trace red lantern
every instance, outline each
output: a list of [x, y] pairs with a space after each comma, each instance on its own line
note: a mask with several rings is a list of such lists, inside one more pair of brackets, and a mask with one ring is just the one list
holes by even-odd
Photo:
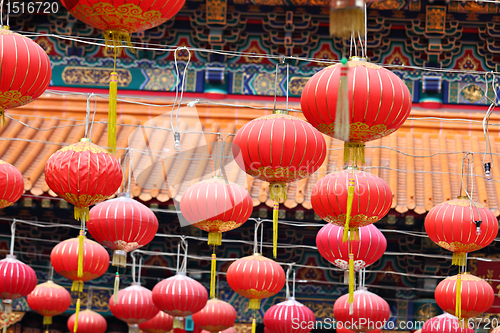
[[2, 27], [0, 28], [1, 42], [1, 59], [0, 70], [2, 74], [0, 81], [0, 115], [4, 121], [4, 110], [28, 104], [39, 97], [47, 88], [51, 79], [51, 67], [49, 58], [46, 52], [34, 41], [21, 35]]
[[[334, 172], [322, 178], [316, 183], [311, 196], [311, 203], [314, 210], [321, 218], [330, 223], [346, 228], [344, 231], [344, 241], [346, 241], [347, 231], [353, 232], [353, 235], [357, 235], [358, 228], [369, 225], [378, 221], [388, 213], [392, 204], [392, 193], [390, 188], [387, 183], [377, 176], [355, 169], [349, 169], [340, 171]], [[347, 221], [348, 211], [348, 198], [349, 180], [354, 179], [355, 184], [351, 212], [349, 221]]]
[[212, 333], [223, 331], [233, 326], [236, 320], [237, 316], [236, 311], [232, 305], [228, 303], [218, 299], [212, 298], [207, 303], [205, 307], [200, 311], [192, 315], [192, 319], [195, 325], [196, 325], [202, 329], [208, 331]]
[[389, 135], [398, 129], [408, 117], [411, 109], [411, 95], [405, 84], [400, 78], [390, 71], [361, 59], [347, 62], [348, 73], [347, 78], [347, 101], [348, 105], [346, 117], [348, 121], [349, 129], [348, 138], [344, 138], [340, 133], [335, 131], [335, 125], [340, 122], [343, 115], [338, 108], [337, 101], [339, 94], [339, 85], [341, 81], [342, 64], [338, 64], [325, 68], [314, 75], [306, 84], [301, 94], [301, 108], [306, 119], [321, 132], [332, 137], [346, 141], [346, 149], [359, 149], [361, 156], [364, 143]]
[[74, 332], [76, 313], [69, 317], [67, 324], [69, 331], [75, 333], [105, 333], [107, 329], [107, 324], [106, 320], [103, 316], [98, 313], [88, 309], [79, 313], [78, 319], [77, 330]]
[[51, 262], [54, 270], [63, 276], [73, 281], [72, 291], [77, 290], [82, 291], [83, 283], [99, 277], [105, 273], [109, 266], [109, 255], [105, 248], [93, 241], [85, 238], [83, 249], [84, 262], [83, 269], [83, 276], [78, 278], [77, 270], [78, 268], [79, 238], [71, 238], [56, 245], [51, 252]]
[[29, 306], [32, 310], [41, 315], [44, 316], [43, 321], [43, 325], [48, 325], [52, 324], [52, 317], [61, 314], [67, 310], [71, 304], [71, 295], [64, 287], [60, 286], [49, 280], [47, 282], [37, 285], [30, 295], [28, 295], [27, 300]]
[[307, 333], [311, 331], [311, 325], [315, 326], [315, 317], [313, 312], [309, 308], [298, 302], [292, 298], [272, 306], [266, 312], [263, 320], [265, 327], [275, 333]]
[[131, 199], [127, 193], [120, 193], [118, 197], [98, 204], [90, 210], [90, 217], [87, 225], [90, 234], [100, 243], [114, 251], [113, 260], [113, 266], [117, 266], [126, 267], [126, 254], [147, 244], [155, 237], [158, 227], [158, 221], [154, 213], [149, 208], [135, 200]]
[[15, 299], [26, 296], [31, 293], [36, 286], [37, 282], [37, 278], [35, 272], [32, 268], [20, 261], [19, 262], [14, 255], [10, 254], [0, 261], [0, 299], [2, 299], [2, 303], [5, 307], [5, 312], [8, 313], [11, 311], [11, 304], [13, 299]]
[[173, 326], [173, 322], [174, 318], [162, 311], [159, 311], [157, 315], [152, 319], [148, 321], [144, 322], [139, 325], [140, 330], [147, 333], [167, 333], [172, 330]]
[[97, 203], [105, 200], [116, 193], [122, 182], [123, 176], [118, 160], [104, 149], [94, 144], [88, 139], [82, 139], [80, 142], [63, 148], [54, 153], [48, 160], [45, 169], [45, 180], [50, 189], [62, 198], [75, 206], [75, 219], [82, 221], [88, 220], [89, 216], [88, 207]]
[[347, 294], [338, 298], [334, 305], [334, 316], [337, 322], [337, 326], [341, 325], [345, 328], [357, 332], [368, 332], [377, 329], [381, 329], [390, 316], [390, 309], [388, 303], [380, 297], [364, 289], [354, 291], [354, 296], [353, 303], [349, 303], [349, 295]]
[[174, 276], [161, 281], [154, 286], [152, 293], [153, 301], [156, 307], [170, 315], [176, 317], [185, 317], [196, 313], [204, 308], [208, 299], [208, 294], [206, 288], [198, 282], [181, 272]]
[[316, 244], [322, 257], [329, 261], [338, 267], [345, 270], [349, 270], [349, 254], [353, 253], [353, 267], [356, 272], [372, 264], [381, 258], [387, 247], [387, 243], [386, 239], [376, 226], [372, 225], [359, 228], [359, 240], [348, 243], [342, 241], [343, 237], [343, 228], [333, 224], [326, 224], [318, 233], [316, 239]]
[[[22, 175], [15, 167], [8, 163], [0, 160], [0, 180], [1, 188], [4, 190], [0, 192], [0, 210], [11, 205], [17, 201], [22, 195], [24, 191], [24, 181]], [[2, 30], [0, 27], [0, 34]], [[2, 110], [0, 107], [0, 113]]]
[[229, 285], [236, 293], [250, 299], [249, 305], [249, 309], [260, 309], [260, 300], [274, 295], [281, 291], [285, 283], [285, 272], [279, 264], [272, 260], [262, 256], [261, 254], [257, 253], [237, 260], [231, 264], [227, 271], [226, 278]]
[[138, 324], [145, 322], [154, 318], [160, 310], [154, 305], [151, 291], [139, 285], [139, 283], [135, 283], [130, 286], [118, 292], [117, 301], [115, 302], [113, 295], [109, 301], [109, 306], [110, 310], [115, 317], [126, 322], [130, 328], [130, 332], [139, 332]]
[[[478, 317], [492, 306], [494, 300], [495, 294], [491, 285], [481, 278], [466, 273], [449, 277], [440, 282], [436, 288], [435, 293], [435, 298], [438, 305], [444, 311], [461, 318], [471, 318]], [[457, 307], [457, 287], [458, 283], [461, 290], [459, 293], [460, 301]]]
[[[474, 203], [464, 196], [459, 198], [445, 202], [432, 208], [427, 215], [425, 219], [425, 229], [431, 240], [440, 246], [453, 252], [453, 259], [452, 264], [461, 266], [465, 266], [465, 259], [466, 253], [476, 251], [489, 245], [498, 234], [498, 220], [492, 211], [480, 204]], [[480, 226], [475, 223], [481, 221]]]
[[326, 142], [322, 135], [307, 122], [291, 116], [285, 111], [275, 111], [273, 114], [255, 119], [244, 125], [237, 133], [233, 142], [232, 150], [237, 164], [249, 175], [270, 183], [270, 197], [274, 202], [273, 219], [274, 223], [273, 242], [274, 246], [273, 253], [275, 259], [277, 254], [276, 244], [277, 239], [278, 204], [286, 199], [286, 183], [312, 175], [322, 164], [326, 156]]
[[474, 333], [474, 329], [466, 328], [464, 324], [460, 323], [456, 317], [447, 313], [442, 314], [442, 315], [434, 317], [430, 319], [425, 322], [422, 328], [421, 333]]

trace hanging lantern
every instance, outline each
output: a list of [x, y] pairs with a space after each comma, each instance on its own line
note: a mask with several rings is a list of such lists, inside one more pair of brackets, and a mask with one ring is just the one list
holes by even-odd
[[114, 251], [113, 258], [113, 266], [126, 267], [126, 257], [127, 253], [143, 246], [152, 241], [155, 236], [158, 229], [158, 221], [154, 213], [146, 206], [131, 198], [128, 193], [120, 193], [117, 198], [105, 201], [98, 204], [90, 210], [88, 225], [89, 233], [100, 243]]
[[10, 313], [12, 309], [11, 306], [12, 300], [26, 296], [30, 294], [36, 286], [37, 282], [37, 278], [35, 272], [31, 267], [16, 259], [15, 255], [9, 254], [4, 259], [0, 260], [0, 298], [5, 308], [5, 313]]
[[48, 325], [52, 324], [52, 317], [59, 315], [66, 311], [71, 304], [71, 295], [64, 287], [60, 286], [49, 280], [47, 282], [37, 285], [33, 291], [27, 296], [27, 301], [30, 309], [43, 316], [43, 325]]
[[234, 139], [232, 149], [235, 160], [241, 169], [251, 176], [270, 183], [270, 198], [274, 201], [273, 214], [273, 257], [277, 257], [277, 228], [279, 203], [286, 200], [286, 183], [310, 176], [321, 166], [326, 156], [326, 142], [322, 135], [307, 122], [291, 116], [285, 111], [274, 111], [273, 114], [255, 119], [244, 125], [237, 133]]
[[[492, 306], [494, 300], [495, 294], [491, 285], [481, 278], [466, 273], [449, 277], [440, 282], [436, 288], [435, 293], [435, 298], [438, 305], [444, 311], [456, 316], [460, 319], [463, 318], [467, 319], [471, 318], [478, 317]], [[457, 285], [461, 289], [457, 291]]]
[[208, 299], [208, 294], [205, 287], [195, 280], [187, 276], [182, 272], [179, 273], [156, 284], [152, 292], [153, 301], [156, 307], [174, 317], [185, 317], [196, 313], [204, 308]]
[[309, 308], [298, 302], [293, 298], [292, 298], [272, 306], [266, 312], [263, 320], [265, 327], [275, 333], [307, 333], [311, 331], [310, 325], [315, 323], [315, 317], [313, 312]]
[[[8, 163], [4, 161], [0, 160], [0, 184], [2, 189], [3, 189], [0, 193], [0, 210], [11, 205], [17, 201], [22, 195], [24, 191], [24, 181], [22, 175], [15, 167]], [[0, 106], [0, 113], [3, 112]], [[3, 31], [0, 27], [0, 33]]]
[[[342, 73], [347, 79], [347, 116], [342, 114], [340, 107], [337, 102], [344, 101], [337, 96], [342, 95], [339, 91], [343, 64], [338, 64], [325, 68], [314, 75], [306, 84], [301, 94], [301, 108], [306, 119], [321, 132], [332, 137], [345, 141], [345, 147], [344, 157], [345, 161], [355, 161], [364, 164], [364, 143], [389, 135], [398, 129], [408, 117], [411, 109], [411, 95], [404, 82], [392, 72], [360, 58], [346, 63], [348, 74]], [[340, 134], [346, 131], [338, 127], [347, 126], [348, 138]]]
[[237, 315], [236, 311], [232, 305], [216, 298], [212, 298], [207, 302], [205, 307], [200, 311], [192, 315], [192, 319], [194, 324], [204, 330], [214, 333], [226, 330], [232, 327], [236, 321]]
[[77, 329], [78, 330], [74, 331], [76, 317], [76, 313], [70, 316], [67, 322], [67, 326], [70, 332], [77, 333], [105, 333], [107, 329], [107, 324], [106, 320], [103, 316], [98, 313], [88, 309], [80, 312], [77, 321]]
[[159, 311], [157, 315], [152, 319], [148, 321], [139, 324], [139, 329], [144, 332], [149, 333], [167, 333], [171, 331], [173, 327], [173, 322], [174, 318], [162, 311]]
[[[209, 232], [208, 237], [208, 244], [215, 246], [221, 245], [222, 232], [230, 231], [239, 227], [246, 222], [252, 213], [253, 208], [252, 199], [246, 190], [242, 187], [236, 184], [224, 181], [224, 179], [217, 177], [212, 178], [195, 184], [189, 187], [182, 196], [180, 203], [180, 208], [183, 216], [189, 223], [202, 230]], [[210, 297], [215, 297], [216, 256], [214, 247], [214, 252], [212, 256], [211, 278], [210, 291]]]
[[[342, 323], [343, 327], [356, 332], [368, 332], [373, 330], [382, 328], [384, 324], [390, 317], [390, 309], [388, 304], [385, 300], [363, 288], [354, 292], [354, 299], [353, 303], [349, 303], [349, 295], [347, 294], [338, 298], [334, 305], [333, 311], [337, 324]], [[357, 323], [354, 328], [351, 323]], [[365, 320], [360, 320], [362, 318]]]
[[283, 269], [279, 264], [272, 260], [262, 256], [261, 254], [256, 253], [251, 256], [244, 257], [237, 260], [231, 264], [227, 271], [226, 278], [230, 288], [240, 295], [250, 299], [249, 304], [249, 309], [260, 310], [260, 300], [274, 295], [281, 291], [285, 283], [285, 273]]
[[45, 50], [32, 40], [17, 33], [10, 31], [8, 27], [4, 26], [0, 28], [1, 42], [1, 59], [0, 70], [2, 74], [0, 82], [0, 116], [5, 123], [5, 110], [27, 104], [39, 97], [48, 88], [51, 78], [51, 67], [49, 58]]
[[113, 296], [109, 299], [109, 308], [113, 315], [119, 319], [126, 322], [129, 326], [129, 333], [139, 333], [140, 331], [138, 325], [154, 318], [158, 314], [159, 310], [153, 302], [151, 291], [139, 285], [139, 283], [135, 283], [130, 286], [119, 291], [116, 303]]
[[492, 211], [480, 204], [475, 203], [471, 201], [466, 197], [458, 197], [460, 198], [445, 202], [434, 207], [430, 210], [425, 219], [425, 229], [431, 240], [441, 247], [453, 252], [452, 265], [465, 266], [466, 253], [476, 251], [489, 245], [498, 234], [498, 220]]
[[447, 313], [442, 314], [442, 315], [434, 317], [430, 319], [425, 322], [422, 328], [421, 333], [474, 333], [474, 329], [464, 327], [466, 326], [459, 322], [457, 317]]

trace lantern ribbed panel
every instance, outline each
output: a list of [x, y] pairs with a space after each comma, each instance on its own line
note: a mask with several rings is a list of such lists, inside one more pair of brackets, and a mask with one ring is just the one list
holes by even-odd
[[58, 285], [51, 281], [50, 281], [37, 285], [33, 291], [28, 295], [27, 300], [29, 306], [32, 310], [45, 317], [52, 317], [61, 314], [67, 310], [71, 304], [71, 294], [63, 287]]
[[[349, 141], [358, 142], [366, 142], [386, 136], [394, 132], [402, 125], [409, 115], [411, 108], [411, 95], [404, 82], [392, 72], [377, 65], [362, 61], [349, 61], [347, 64], [349, 68], [348, 75], [348, 97], [351, 105], [350, 112], [350, 122]], [[339, 88], [341, 65], [337, 64], [323, 69], [317, 73], [306, 83], [301, 96], [301, 108], [305, 118], [316, 128], [321, 132], [332, 137], [336, 137], [334, 132], [336, 116], [337, 101]]]
[[[106, 320], [103, 316], [98, 313], [91, 310], [84, 310], [80, 312], [78, 318], [78, 327], [76, 333], [105, 333], [107, 329], [107, 324]], [[74, 326], [76, 314], [74, 314], [69, 317], [67, 324], [68, 330], [73, 333]]]
[[[385, 321], [389, 320], [390, 314], [390, 309], [388, 303], [379, 296], [366, 290], [357, 290], [354, 293], [352, 308], [353, 306], [353, 315], [349, 314], [350, 307], [348, 294], [342, 296], [335, 302], [333, 310], [336, 321], [343, 323], [345, 328], [358, 332], [366, 332], [383, 327]], [[346, 327], [345, 323], [349, 323], [350, 327]], [[356, 327], [352, 326], [352, 323], [357, 323]], [[361, 319], [362, 318], [367, 321], [363, 322], [359, 319]], [[375, 326], [368, 326], [369, 323]]]
[[51, 79], [51, 67], [49, 58], [46, 51], [34, 41], [30, 39], [12, 31], [0, 28], [0, 50], [1, 54], [0, 71], [2, 73], [0, 79], [0, 110], [3, 110], [27, 104], [39, 97], [47, 88]]
[[[313, 312], [307, 307], [293, 299], [290, 299], [272, 306], [266, 312], [263, 320], [265, 327], [275, 333], [307, 333], [311, 331], [311, 329], [307, 328], [310, 324], [315, 322], [315, 317]], [[302, 325], [298, 328], [296, 328], [297, 325]]]
[[377, 222], [389, 212], [392, 204], [392, 192], [388, 184], [379, 177], [359, 170], [343, 170], [329, 174], [318, 181], [313, 189], [311, 197], [311, 203], [314, 210], [321, 218], [327, 222], [343, 227], [346, 221], [349, 180], [352, 175], [355, 182], [354, 193], [354, 199], [352, 205], [351, 218], [349, 224], [350, 228], [362, 227]]
[[172, 17], [183, 7], [185, 0], [148, 1], [136, 0], [105, 0], [101, 1], [95, 0], [61, 0], [63, 6], [70, 11], [73, 16], [82, 21], [96, 28], [104, 31], [108, 30], [121, 31], [129, 33], [143, 31], [153, 28], [162, 24]]
[[198, 282], [182, 273], [178, 273], [177, 275], [161, 281], [153, 287], [153, 300], [155, 305], [161, 310], [174, 317], [178, 316], [185, 317], [193, 314], [203, 309], [207, 303], [208, 295], [206, 288]]
[[17, 201], [22, 195], [24, 191], [24, 181], [22, 175], [15, 167], [8, 163], [1, 160], [0, 161], [0, 210], [11, 205]]
[[237, 315], [236, 311], [232, 305], [226, 302], [216, 299], [210, 299], [202, 310], [192, 315], [192, 319], [195, 325], [196, 325], [202, 329], [213, 333], [226, 330], [233, 326], [236, 320]]
[[83, 261], [83, 277], [77, 277], [78, 259], [78, 249], [79, 245], [78, 238], [71, 238], [56, 245], [51, 252], [51, 262], [54, 269], [57, 272], [61, 275], [73, 281], [88, 281], [96, 278], [104, 274], [108, 270], [110, 260], [109, 255], [105, 248], [96, 242], [85, 238], [84, 242], [83, 251], [84, 260]]
[[467, 322], [464, 324], [464, 328], [461, 327], [461, 325], [456, 317], [448, 313], [444, 313], [444, 314], [434, 317], [430, 319], [425, 322], [422, 328], [421, 333], [474, 333], [474, 329], [466, 328]]
[[113, 250], [121, 250], [129, 252], [148, 244], [154, 237], [158, 229], [158, 221], [154, 213], [146, 206], [135, 200], [125, 196], [120, 197], [100, 203], [93, 207], [90, 211], [90, 217], [87, 226], [90, 233], [98, 242]]
[[285, 283], [285, 274], [283, 269], [278, 263], [259, 254], [255, 254], [237, 260], [231, 264], [227, 271], [226, 278], [229, 285], [234, 291], [243, 296], [250, 299], [263, 299], [272, 296], [281, 291]]
[[139, 324], [152, 319], [158, 314], [159, 310], [154, 304], [151, 291], [137, 284], [134, 284], [118, 292], [118, 299], [116, 303], [114, 301], [114, 296], [111, 297], [109, 303], [110, 310], [115, 317], [126, 322], [128, 324]]
[[37, 284], [37, 278], [35, 272], [31, 267], [16, 259], [15, 256], [8, 255], [5, 259], [0, 260], [0, 299], [5, 300], [11, 300], [26, 296], [31, 293]]
[[324, 137], [313, 127], [307, 122], [285, 114], [273, 114], [255, 119], [244, 125], [237, 133], [234, 139], [232, 149], [236, 162], [247, 174], [268, 182], [275, 182], [286, 183], [307, 177], [314, 173], [322, 164], [326, 156], [326, 143]]
[[354, 255], [354, 269], [358, 271], [372, 264], [381, 258], [387, 247], [387, 242], [385, 236], [373, 225], [359, 228], [359, 241], [350, 241], [350, 243], [342, 241], [344, 228], [331, 224], [327, 224], [318, 231], [316, 239], [316, 244], [321, 256], [338, 267], [346, 270], [348, 269], [349, 251]]
[[139, 327], [143, 332], [150, 333], [167, 333], [172, 330], [174, 317], [171, 316], [160, 310], [157, 315], [152, 319], [147, 321], [140, 324]]
[[[461, 317], [466, 319], [480, 316], [484, 312], [492, 306], [494, 300], [495, 294], [491, 285], [481, 278], [468, 274], [461, 274]], [[440, 282], [436, 288], [435, 293], [435, 299], [440, 308], [449, 313], [455, 316], [456, 304], [456, 297], [457, 275], [446, 278]]]
[[[466, 253], [478, 250], [490, 244], [498, 234], [498, 220], [492, 211], [480, 204], [476, 203], [471, 205], [470, 199], [460, 198], [445, 202], [434, 207], [430, 210], [425, 219], [425, 231], [429, 235], [430, 239], [440, 246], [455, 253]], [[481, 220], [482, 222], [480, 227], [481, 233], [477, 235], [474, 221]], [[478, 210], [481, 213], [479, 218]]]
[[252, 199], [246, 190], [242, 187], [236, 184], [225, 181], [219, 178], [213, 178], [191, 185], [182, 196], [180, 203], [180, 208], [183, 216], [189, 223], [202, 230], [209, 232], [224, 232], [235, 229], [247, 221], [251, 214], [253, 209]]

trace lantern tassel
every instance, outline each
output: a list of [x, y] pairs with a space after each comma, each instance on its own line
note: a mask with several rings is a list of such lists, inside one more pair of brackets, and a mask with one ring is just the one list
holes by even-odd
[[270, 199], [274, 201], [273, 212], [273, 257], [276, 258], [277, 256], [277, 250], [278, 228], [279, 206], [279, 203], [285, 201], [287, 197], [286, 189], [287, 189], [286, 183], [271, 183], [270, 190]]
[[76, 333], [78, 329], [78, 319], [80, 310], [80, 306], [81, 302], [79, 297], [77, 300], [75, 314], [75, 320], [73, 329], [73, 333]]
[[109, 98], [108, 121], [108, 151], [112, 154], [116, 154], [116, 137], [117, 115], [117, 73], [113, 71], [110, 76], [109, 91]]
[[[216, 254], [214, 253], [212, 254], [211, 267], [211, 273], [210, 292], [210, 298], [215, 298], [215, 291], [216, 273], [216, 265], [217, 263], [216, 258]], [[214, 250], [215, 252], [215, 247]]]
[[81, 278], [82, 276], [83, 278], [83, 266], [84, 238], [85, 240], [84, 231], [80, 229], [80, 233], [78, 238], [79, 242], [78, 255], [78, 264], [77, 277]]
[[458, 319], [460, 323], [461, 320], [461, 274], [458, 274], [457, 279], [456, 299], [456, 304], [455, 315]]
[[352, 209], [354, 193], [354, 179], [350, 177], [349, 181], [348, 192], [347, 202], [346, 219], [343, 236], [343, 242], [347, 242], [349, 237], [350, 223]]
[[249, 309], [255, 310], [259, 310], [260, 308], [260, 299], [250, 299], [249, 302]]
[[181, 316], [179, 320], [179, 317], [175, 317], [173, 323], [173, 328], [176, 329], [176, 328], [179, 329], [184, 329], [184, 323], [181, 319], [183, 318]]
[[125, 251], [119, 250], [115, 250], [113, 254], [112, 265], [112, 266], [119, 267], [126, 267], [127, 255]]
[[354, 262], [353, 257], [354, 259], [353, 253], [349, 254], [349, 297], [348, 301], [350, 305], [350, 309], [349, 314], [352, 314], [352, 306], [353, 302], [354, 286], [355, 282], [354, 269]]
[[129, 327], [129, 331], [127, 332], [132, 333], [139, 333], [141, 332], [139, 328], [138, 324], [130, 324]]
[[344, 162], [347, 163], [351, 163], [349, 164], [354, 165], [365, 164], [364, 145], [363, 143], [355, 142], [345, 142], [344, 145]]
[[330, 10], [330, 35], [345, 38], [349, 37], [353, 32], [355, 37], [359, 34], [364, 35], [365, 31], [365, 20], [364, 16], [365, 16], [364, 8], [358, 8], [346, 8], [342, 9], [332, 8]]
[[83, 292], [83, 287], [84, 283], [85, 282], [81, 281], [76, 280], [78, 281], [73, 281], [71, 289], [72, 292]]
[[51, 325], [52, 323], [52, 317], [48, 316], [44, 316], [43, 319], [43, 325]]
[[222, 234], [219, 232], [209, 232], [208, 237], [208, 245], [216, 246], [220, 246], [221, 244]]
[[74, 216], [75, 220], [82, 222], [87, 222], [89, 219], [89, 208], [87, 207], [82, 208], [80, 207], [76, 207], [75, 205], [74, 210]]
[[252, 333], [256, 333], [256, 329], [257, 323], [256, 325], [256, 320], [257, 319], [253, 318], [252, 323]]
[[118, 296], [120, 281], [119, 273], [118, 270], [117, 270], [114, 283], [114, 287], [113, 300], [115, 304], [118, 302]]
[[452, 258], [452, 265], [456, 265], [459, 266], [464, 267], [466, 262], [466, 254], [464, 253], [460, 253], [454, 252]]
[[347, 59], [342, 57], [341, 64], [341, 68], [337, 99], [336, 114], [334, 130], [335, 138], [344, 141], [349, 141], [350, 119], [350, 113], [348, 91], [348, 85], [347, 76], [348, 72]]

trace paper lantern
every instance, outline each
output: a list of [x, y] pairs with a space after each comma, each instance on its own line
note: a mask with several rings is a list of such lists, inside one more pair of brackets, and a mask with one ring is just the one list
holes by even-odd
[[4, 259], [0, 260], [0, 298], [5, 308], [5, 312], [7, 313], [11, 312], [11, 308], [12, 300], [26, 296], [31, 293], [36, 286], [37, 282], [37, 278], [35, 272], [32, 268], [20, 261], [12, 254], [8, 254]]
[[204, 330], [214, 333], [226, 330], [232, 327], [236, 320], [237, 315], [236, 311], [232, 305], [219, 299], [212, 298], [207, 302], [205, 307], [200, 311], [192, 315], [192, 319], [195, 325]]
[[294, 299], [292, 298], [272, 306], [266, 312], [263, 320], [265, 327], [275, 333], [307, 333], [311, 331], [310, 325], [315, 323], [315, 318], [314, 314], [310, 309]]
[[[438, 305], [444, 311], [456, 316], [460, 319], [463, 318], [469, 319], [470, 318], [478, 317], [492, 306], [494, 300], [495, 294], [491, 285], [484, 280], [476, 276], [465, 273], [449, 277], [440, 282], [436, 288], [435, 293], [435, 298]], [[457, 297], [460, 297], [460, 301], [457, 306]], [[461, 289], [457, 291], [457, 286]]]
[[149, 333], [167, 333], [171, 331], [173, 327], [173, 322], [174, 318], [162, 311], [159, 311], [157, 315], [152, 319], [148, 321], [139, 324], [139, 329], [144, 332]]
[[[0, 193], [0, 210], [11, 205], [17, 201], [22, 195], [24, 191], [24, 181], [22, 175], [15, 167], [8, 163], [0, 160], [0, 184], [2, 189], [3, 189]], [[0, 82], [3, 78], [3, 75], [0, 80]], [[0, 27], [0, 33], [2, 30]], [[1, 113], [1, 107], [0, 110]]]
[[128, 193], [120, 193], [118, 197], [98, 204], [90, 210], [89, 219], [87, 226], [90, 234], [100, 243], [114, 251], [113, 260], [113, 266], [117, 266], [126, 267], [126, 253], [144, 246], [152, 241], [158, 229], [158, 221], [154, 213], [149, 208], [135, 200], [130, 198]]
[[364, 162], [364, 143], [389, 135], [398, 129], [408, 117], [411, 109], [411, 94], [403, 81], [391, 71], [358, 58], [359, 59], [347, 62], [347, 113], [348, 137], [344, 137], [339, 130], [335, 131], [336, 123], [340, 123], [344, 115], [338, 109], [339, 85], [341, 81], [342, 64], [337, 64], [323, 69], [317, 73], [306, 83], [301, 96], [301, 108], [305, 118], [316, 128], [321, 132], [332, 137], [345, 141], [345, 159], [350, 160], [353, 156], [359, 156], [359, 161]]
[[0, 114], [4, 122], [4, 113], [6, 109], [17, 107], [30, 103], [41, 95], [47, 88], [51, 79], [51, 67], [49, 58], [45, 50], [32, 40], [17, 33], [11, 31], [5, 26], [0, 28], [1, 42], [1, 57], [0, 70], [2, 74], [0, 81]]
[[[498, 220], [492, 211], [480, 204], [471, 202], [467, 197], [458, 197], [460, 198], [445, 202], [434, 207], [430, 210], [425, 219], [425, 229], [431, 240], [441, 247], [453, 252], [453, 259], [452, 264], [461, 266], [465, 266], [465, 259], [466, 253], [476, 251], [487, 246], [494, 240], [498, 233]], [[480, 225], [476, 222], [481, 221]]]
[[[326, 221], [341, 227], [345, 227], [343, 236], [343, 240], [347, 242], [347, 231], [351, 231], [353, 237], [350, 239], [357, 239], [358, 228], [367, 226], [380, 220], [389, 212], [392, 204], [392, 193], [390, 188], [386, 182], [379, 177], [356, 169], [348, 168], [350, 169], [334, 172], [320, 179], [316, 184], [311, 195], [311, 204], [316, 214]], [[349, 207], [348, 202], [350, 179], [354, 180], [354, 188], [352, 206]], [[348, 213], [349, 208], [351, 208], [350, 215]]]
[[285, 274], [283, 269], [279, 264], [272, 260], [262, 256], [261, 254], [256, 253], [254, 254], [237, 260], [231, 264], [227, 271], [226, 278], [230, 288], [240, 295], [250, 299], [249, 304], [249, 309], [260, 309], [260, 300], [274, 295], [281, 291], [285, 283]]
[[185, 273], [180, 272], [174, 276], [161, 281], [154, 286], [152, 293], [153, 301], [156, 307], [170, 315], [176, 317], [185, 317], [196, 313], [204, 308], [208, 299], [208, 294], [205, 287], [195, 280], [185, 275]]
[[457, 317], [447, 313], [443, 314], [430, 319], [425, 322], [422, 328], [421, 333], [474, 333], [474, 329], [467, 328], [467, 324], [463, 324], [459, 322]]
[[43, 316], [43, 325], [48, 325], [52, 324], [52, 317], [63, 313], [68, 309], [71, 304], [71, 294], [63, 287], [58, 285], [52, 281], [50, 281], [37, 285], [33, 291], [27, 296], [27, 301], [30, 309]]
[[[338, 298], [334, 305], [333, 311], [337, 324], [342, 323], [342, 327], [358, 332], [368, 332], [373, 330], [382, 328], [384, 324], [390, 317], [390, 309], [388, 303], [380, 297], [364, 289], [361, 289], [354, 292], [354, 299], [353, 303], [349, 303], [349, 295], [347, 294]], [[353, 326], [352, 323], [358, 324]]]
[[78, 318], [77, 325], [77, 329], [78, 330], [74, 331], [75, 324], [76, 314], [71, 315], [68, 320], [67, 325], [70, 332], [77, 333], [105, 333], [107, 329], [107, 324], [106, 320], [103, 316], [98, 313], [88, 309], [80, 312]]
[[286, 200], [286, 183], [310, 176], [321, 166], [326, 156], [326, 142], [322, 135], [307, 122], [291, 116], [285, 111], [274, 111], [272, 115], [264, 116], [253, 120], [243, 126], [237, 133], [234, 139], [232, 149], [235, 160], [241, 169], [251, 176], [270, 183], [270, 198], [274, 201], [273, 214], [273, 245], [274, 243], [273, 254], [276, 259], [277, 227], [279, 203]]

